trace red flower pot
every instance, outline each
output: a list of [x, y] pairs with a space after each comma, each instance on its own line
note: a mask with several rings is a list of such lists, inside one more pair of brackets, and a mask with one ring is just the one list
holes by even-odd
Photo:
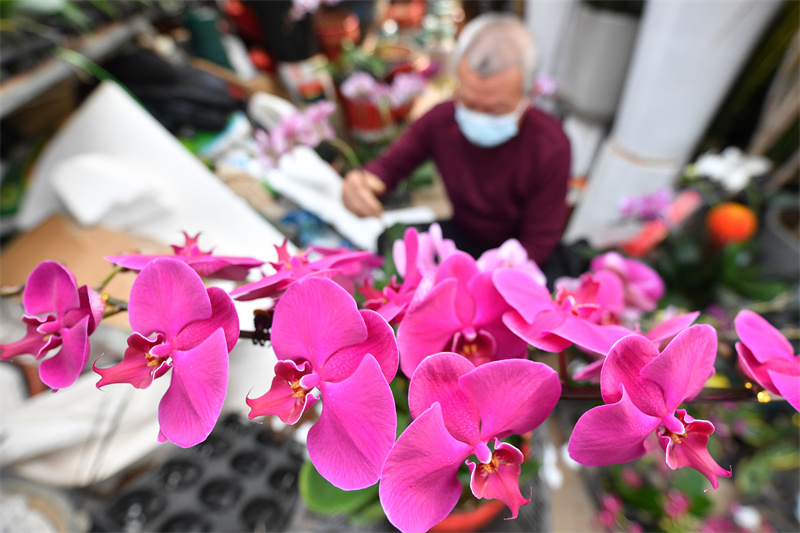
[[340, 10], [320, 10], [316, 15], [314, 23], [314, 30], [321, 50], [332, 62], [341, 54], [343, 41], [348, 40], [356, 44], [361, 36], [359, 19], [353, 12]]
[[491, 522], [503, 509], [505, 506], [500, 500], [489, 500], [474, 509], [467, 511], [454, 511], [440, 522], [432, 527], [430, 531], [434, 533], [451, 533], [477, 531], [481, 529]]

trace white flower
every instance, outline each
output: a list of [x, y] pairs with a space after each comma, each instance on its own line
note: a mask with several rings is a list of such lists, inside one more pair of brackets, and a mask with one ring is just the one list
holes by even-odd
[[753, 157], [745, 155], [742, 151], [735, 147], [728, 147], [720, 154], [709, 152], [702, 154], [694, 164], [694, 172], [700, 176], [705, 176], [714, 181], [720, 182], [728, 192], [733, 193], [739, 192], [747, 186], [752, 178], [762, 175], [770, 170], [772, 165], [769, 159], [764, 157]]

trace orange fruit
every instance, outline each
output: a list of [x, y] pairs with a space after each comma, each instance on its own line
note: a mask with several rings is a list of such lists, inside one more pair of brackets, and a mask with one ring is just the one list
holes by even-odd
[[734, 202], [726, 202], [712, 207], [709, 211], [706, 218], [706, 227], [712, 239], [716, 244], [721, 245], [732, 243], [741, 243], [750, 239], [755, 233], [758, 227], [758, 220], [756, 214], [748, 207], [742, 204]]

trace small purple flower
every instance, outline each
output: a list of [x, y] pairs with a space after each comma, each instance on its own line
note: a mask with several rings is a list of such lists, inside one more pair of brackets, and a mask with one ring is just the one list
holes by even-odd
[[397, 108], [409, 103], [425, 89], [425, 79], [419, 74], [415, 72], [400, 72], [395, 75], [391, 85], [388, 97], [391, 106]]
[[340, 88], [342, 95], [352, 100], [369, 100], [376, 90], [378, 83], [373, 76], [365, 72], [359, 71], [353, 73], [345, 79]]
[[667, 216], [672, 200], [672, 191], [668, 188], [661, 188], [652, 193], [632, 196], [626, 196], [621, 199], [619, 205], [620, 214], [623, 219], [632, 219], [643, 221], [666, 220]]
[[498, 440], [513, 434], [521, 435], [531, 431], [544, 421], [558, 401], [561, 388], [556, 372], [543, 364], [521, 359], [491, 362], [477, 367], [460, 355], [453, 353], [439, 353], [427, 357], [418, 367], [409, 385], [409, 406], [414, 420], [393, 446], [383, 466], [379, 493], [381, 503], [390, 522], [404, 532], [424, 532], [447, 516], [461, 497], [462, 487], [456, 475], [462, 461], [474, 454], [478, 462], [466, 461], [471, 473], [470, 489], [477, 498], [500, 499], [512, 510], [512, 519], [517, 517], [519, 507], [530, 502], [521, 495], [519, 487], [520, 466], [523, 461], [523, 454], [514, 447]]
[[25, 311], [23, 318], [27, 331], [24, 338], [12, 343], [0, 345], [0, 360], [23, 354], [31, 354], [38, 360], [42, 360], [52, 349], [61, 348], [56, 354], [40, 362], [39, 371], [41, 381], [54, 390], [68, 387], [76, 381], [88, 362], [90, 351], [89, 337], [103, 318], [106, 305], [103, 298], [85, 285], [78, 288], [74, 275], [65, 267], [55, 261], [45, 261], [37, 266], [30, 275], [26, 283], [22, 298]]
[[97, 388], [113, 383], [128, 383], [142, 390], [172, 368], [171, 385], [159, 404], [158, 415], [160, 429], [158, 442], [170, 441], [181, 447], [190, 447], [205, 440], [213, 428], [220, 413], [227, 389], [228, 375], [228, 356], [238, 340], [239, 324], [237, 313], [229, 296], [221, 289], [214, 287], [206, 289], [199, 275], [184, 262], [171, 258], [158, 258], [146, 265], [133, 283], [128, 307], [129, 321], [134, 332], [128, 339], [128, 347], [121, 362], [109, 368], [93, 368], [101, 377]]

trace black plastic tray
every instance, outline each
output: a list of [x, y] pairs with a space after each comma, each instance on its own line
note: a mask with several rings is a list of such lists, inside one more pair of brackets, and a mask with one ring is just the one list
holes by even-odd
[[92, 531], [105, 532], [223, 532], [284, 531], [288, 526], [298, 500], [297, 482], [304, 455], [304, 446], [272, 432], [268, 425], [257, 424], [234, 414], [221, 419], [206, 441], [192, 448], [178, 450], [161, 463], [141, 474], [118, 493], [92, 503]]

